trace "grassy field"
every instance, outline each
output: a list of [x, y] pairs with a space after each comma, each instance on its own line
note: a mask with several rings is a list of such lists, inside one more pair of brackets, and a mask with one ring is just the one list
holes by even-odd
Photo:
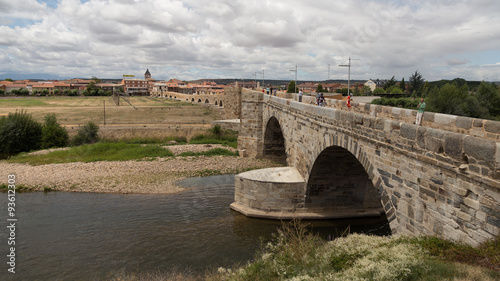
[[218, 112], [205, 107], [183, 102], [147, 97], [131, 97], [129, 100], [137, 109], [122, 101], [120, 106], [115, 105], [111, 97], [27, 97], [25, 98], [0, 98], [0, 115], [5, 115], [11, 112], [23, 109], [32, 114], [35, 119], [41, 122], [46, 114], [51, 113], [55, 113], [58, 120], [62, 125], [73, 126], [83, 125], [90, 121], [92, 121], [101, 126], [106, 120], [106, 125], [113, 125], [134, 124], [138, 125], [149, 124], [206, 124], [213, 120], [220, 119]]
[[211, 121], [221, 119], [220, 112], [203, 106], [195, 105], [189, 103], [149, 97], [132, 97], [128, 99], [137, 109], [122, 101], [119, 106], [115, 105], [111, 97], [19, 97], [11, 98], [0, 98], [0, 116], [4, 116], [19, 110], [24, 110], [33, 116], [36, 121], [43, 122], [44, 116], [50, 113], [56, 114], [57, 119], [60, 124], [66, 127], [71, 137], [75, 134], [79, 127], [91, 121], [100, 126], [100, 133], [103, 138], [110, 139], [124, 139], [148, 136], [156, 138], [164, 138], [170, 136], [180, 136], [189, 138], [206, 130]]

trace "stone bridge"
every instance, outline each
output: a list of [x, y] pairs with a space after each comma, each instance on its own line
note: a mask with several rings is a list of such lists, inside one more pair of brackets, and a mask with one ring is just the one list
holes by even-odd
[[500, 234], [500, 122], [431, 113], [425, 113], [423, 126], [413, 125], [416, 111], [353, 102], [353, 107], [348, 111], [344, 101], [329, 100], [326, 108], [311, 104], [312, 99], [307, 97], [300, 103], [294, 100], [270, 96], [244, 89], [241, 98], [241, 124], [238, 144], [241, 154], [249, 157], [268, 158], [284, 163], [287, 167], [251, 171], [237, 175], [235, 181], [235, 201], [230, 207], [248, 216], [272, 218], [338, 218], [386, 215], [393, 233], [434, 235], [475, 245]]

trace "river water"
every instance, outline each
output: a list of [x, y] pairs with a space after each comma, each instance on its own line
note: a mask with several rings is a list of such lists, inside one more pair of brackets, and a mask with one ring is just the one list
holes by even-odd
[[[0, 280], [101, 280], [125, 273], [139, 273], [155, 271], [190, 270], [198, 272], [211, 268], [246, 262], [252, 258], [262, 239], [267, 242], [280, 225], [280, 221], [248, 218], [229, 209], [229, 205], [234, 200], [234, 175], [191, 178], [180, 183], [188, 189], [180, 194], [162, 195], [73, 193], [67, 192], [16, 193], [16, 214], [18, 219], [16, 227], [16, 274], [8, 273], [6, 264], [9, 247], [7, 243], [7, 193], [0, 193], [0, 219], [1, 223], [0, 242], [1, 265]], [[386, 218], [368, 219], [311, 221], [310, 228], [325, 238], [342, 233], [350, 224], [350, 231], [385, 235], [390, 233]]]

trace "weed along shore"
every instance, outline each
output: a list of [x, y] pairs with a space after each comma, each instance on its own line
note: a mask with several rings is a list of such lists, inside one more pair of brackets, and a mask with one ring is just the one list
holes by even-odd
[[[36, 165], [24, 163], [22, 157], [0, 161], [0, 177], [5, 180], [8, 174], [14, 173], [18, 182], [18, 186], [21, 190], [42, 191], [61, 191], [84, 192], [155, 194], [177, 193], [184, 189], [175, 185], [176, 181], [190, 177], [205, 176], [220, 174], [238, 173], [252, 169], [277, 166], [278, 164], [268, 160], [262, 160], [223, 155], [207, 156], [202, 154], [212, 151], [227, 150], [221, 145], [197, 144], [195, 145], [185, 145], [169, 146], [174, 156], [149, 158], [140, 160], [57, 163], [56, 159], [54, 163]], [[52, 154], [56, 154], [62, 150], [54, 150], [45, 154], [40, 152], [32, 153], [31, 161], [36, 161]], [[7, 183], [1, 182], [4, 186]], [[22, 163], [13, 163], [18, 161]]]

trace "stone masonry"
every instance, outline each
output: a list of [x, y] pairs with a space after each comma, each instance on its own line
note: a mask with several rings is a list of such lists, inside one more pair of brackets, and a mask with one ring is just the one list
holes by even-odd
[[[500, 234], [500, 142], [500, 122], [426, 113], [423, 126], [413, 125], [415, 111], [356, 104], [350, 111], [344, 110], [342, 101], [330, 103], [330, 107], [320, 107], [287, 99], [265, 95], [245, 90], [242, 94], [241, 113], [241, 125], [238, 146], [244, 155], [252, 157], [266, 157], [284, 150], [287, 165], [294, 168], [304, 178], [304, 187], [298, 197], [296, 210], [307, 211], [308, 203], [311, 211], [338, 211], [342, 205], [370, 208], [376, 207], [373, 198], [377, 198], [388, 219], [393, 233], [435, 235], [476, 245]], [[268, 130], [281, 132], [269, 134]], [[274, 204], [274, 212], [280, 204]], [[281, 133], [283, 140], [278, 139]], [[251, 189], [248, 185], [245, 192]]]

